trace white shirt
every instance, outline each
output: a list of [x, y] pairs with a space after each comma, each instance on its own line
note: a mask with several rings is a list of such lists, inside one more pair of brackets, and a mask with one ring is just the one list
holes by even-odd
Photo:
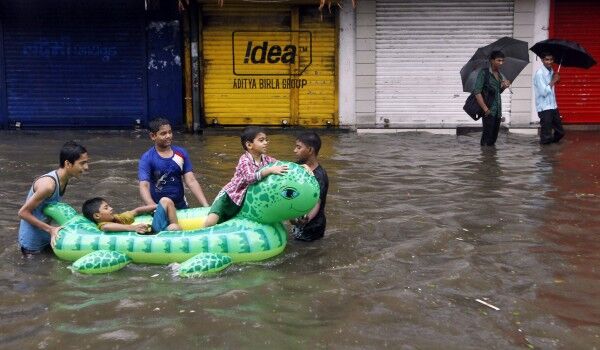
[[554, 87], [549, 85], [552, 79], [554, 74], [553, 70], [549, 69], [544, 66], [538, 69], [534, 76], [534, 85], [536, 106], [537, 112], [541, 112], [546, 110], [557, 109], [557, 104], [555, 94]]

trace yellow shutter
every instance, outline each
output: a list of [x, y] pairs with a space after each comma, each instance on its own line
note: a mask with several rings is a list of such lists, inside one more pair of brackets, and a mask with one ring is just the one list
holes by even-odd
[[307, 88], [299, 89], [299, 124], [308, 126], [319, 125], [338, 125], [337, 110], [337, 49], [337, 43], [335, 31], [335, 17], [328, 13], [327, 9], [323, 9], [323, 19], [316, 6], [305, 6], [300, 9], [300, 30], [306, 30], [312, 32], [312, 51], [313, 57], [311, 67], [301, 76], [308, 81]]
[[228, 5], [221, 7], [206, 5], [201, 8], [204, 115], [207, 123], [211, 124], [214, 120], [222, 125], [245, 125], [249, 124], [280, 125], [284, 121], [292, 125], [337, 125], [335, 46], [335, 22], [332, 16], [321, 21], [319, 13], [315, 6], [299, 7], [284, 5], [246, 6], [240, 5]]

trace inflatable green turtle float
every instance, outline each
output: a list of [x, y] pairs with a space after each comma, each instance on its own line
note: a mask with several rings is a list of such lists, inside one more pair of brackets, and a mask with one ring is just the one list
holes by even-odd
[[[76, 212], [72, 207], [64, 203], [51, 204], [44, 209], [44, 213], [62, 226], [53, 249], [55, 254], [63, 260], [73, 261], [72, 270], [90, 274], [105, 273], [119, 270], [130, 262], [158, 264], [181, 263], [178, 274], [183, 277], [202, 276], [220, 271], [233, 263], [259, 261], [274, 257], [283, 251], [287, 242], [287, 232], [282, 221], [302, 216], [310, 211], [319, 200], [319, 186], [314, 176], [301, 166], [293, 163], [279, 161], [266, 166], [287, 165], [289, 169], [284, 175], [270, 175], [248, 188], [241, 210], [233, 219], [208, 228], [201, 228], [210, 208], [195, 208], [178, 210], [177, 215], [183, 231], [164, 231], [154, 235], [141, 235], [135, 232], [104, 232], [98, 229], [95, 224]], [[153, 219], [148, 215], [136, 217], [136, 223], [149, 223]]]

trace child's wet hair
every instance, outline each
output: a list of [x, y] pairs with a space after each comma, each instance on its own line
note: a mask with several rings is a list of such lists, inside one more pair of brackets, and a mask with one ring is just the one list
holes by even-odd
[[94, 214], [98, 213], [103, 202], [107, 202], [101, 197], [97, 197], [86, 200], [83, 204], [82, 207], [82, 214], [88, 219], [93, 222], [97, 221], [94, 218]]
[[79, 144], [74, 141], [67, 141], [62, 147], [60, 151], [59, 160], [59, 164], [60, 168], [64, 168], [66, 160], [73, 164], [80, 158], [82, 154], [87, 153], [85, 147]]
[[247, 150], [246, 143], [248, 142], [252, 143], [254, 140], [258, 135], [260, 133], [266, 134], [266, 130], [264, 128], [256, 126], [246, 126], [248, 127], [244, 128], [240, 136], [241, 140], [242, 147], [246, 150]]
[[151, 133], [157, 133], [160, 129], [161, 127], [165, 125], [169, 125], [170, 127], [170, 121], [165, 118], [161, 117], [156, 117], [150, 121], [148, 126]]
[[308, 131], [310, 132], [304, 132], [300, 134], [296, 137], [296, 139], [305, 145], [312, 148], [317, 156], [319, 152], [321, 147], [321, 140], [319, 136], [316, 132], [312, 131]]

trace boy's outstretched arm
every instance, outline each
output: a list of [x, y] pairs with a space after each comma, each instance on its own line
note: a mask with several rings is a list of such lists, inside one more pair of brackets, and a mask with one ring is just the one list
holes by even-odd
[[148, 213], [149, 213], [155, 210], [157, 206], [157, 204], [153, 204], [151, 205], [147, 205], [138, 207], [132, 210], [132, 211], [135, 217], [141, 214]]
[[134, 231], [138, 233], [144, 233], [148, 232], [149, 225], [145, 224], [136, 224], [128, 225], [116, 223], [106, 223], [101, 226], [101, 230], [106, 232], [129, 231]]
[[191, 171], [183, 174], [184, 181], [189, 189], [194, 195], [200, 204], [204, 207], [210, 206], [206, 198], [200, 185], [195, 177], [194, 173]]
[[274, 166], [262, 169], [260, 172], [260, 178], [263, 178], [271, 174], [283, 175], [284, 174], [288, 171], [288, 167], [285, 165], [282, 165], [278, 166]]

